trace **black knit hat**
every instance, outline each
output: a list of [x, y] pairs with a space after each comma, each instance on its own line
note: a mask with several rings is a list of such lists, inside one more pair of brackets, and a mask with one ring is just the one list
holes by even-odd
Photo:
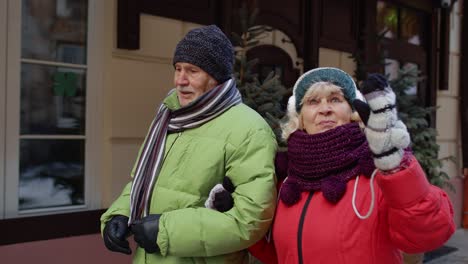
[[231, 78], [233, 68], [234, 56], [234, 50], [230, 41], [222, 31], [215, 25], [210, 25], [191, 30], [186, 35], [177, 45], [175, 51], [173, 61], [174, 66], [178, 62], [186, 62], [198, 66], [215, 79], [218, 83], [222, 83]]

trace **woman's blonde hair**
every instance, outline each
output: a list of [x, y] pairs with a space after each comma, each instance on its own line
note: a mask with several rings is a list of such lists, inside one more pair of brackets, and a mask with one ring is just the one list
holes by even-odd
[[[324, 94], [327, 96], [333, 93], [337, 92], [343, 94], [341, 87], [329, 82], [315, 82], [308, 88], [300, 103], [301, 107], [305, 101], [312, 97]], [[282, 137], [284, 141], [288, 141], [287, 140], [291, 134], [299, 129], [303, 129], [301, 121], [301, 114], [296, 111], [295, 107], [288, 107], [287, 116], [287, 120], [281, 124], [282, 133]], [[351, 102], [347, 101], [353, 111], [351, 115], [351, 122], [360, 122], [360, 126], [364, 127], [360, 118], [357, 112], [353, 108]]]

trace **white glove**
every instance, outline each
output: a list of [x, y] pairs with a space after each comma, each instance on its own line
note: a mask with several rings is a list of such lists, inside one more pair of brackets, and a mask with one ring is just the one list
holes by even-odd
[[398, 119], [395, 103], [396, 98], [395, 94], [389, 85], [385, 77], [380, 74], [371, 74], [363, 84], [362, 92], [368, 104], [359, 100], [355, 100], [353, 104], [366, 126], [364, 131], [371, 150], [374, 155], [374, 162], [376, 167], [383, 171], [391, 170], [399, 166], [403, 157], [405, 148], [409, 146], [410, 142], [410, 136], [404, 123]]

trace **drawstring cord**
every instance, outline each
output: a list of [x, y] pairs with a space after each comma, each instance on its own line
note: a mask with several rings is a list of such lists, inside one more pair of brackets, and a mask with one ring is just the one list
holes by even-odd
[[358, 210], [356, 206], [355, 199], [356, 201], [357, 185], [358, 187], [359, 176], [357, 176], [354, 186], [354, 189], [352, 199], [352, 205], [355, 213], [357, 217], [363, 220], [369, 218], [373, 210], [375, 201], [375, 192], [373, 183], [377, 170], [378, 169], [375, 169], [371, 176], [370, 181], [371, 199], [371, 203], [368, 211], [366, 215], [361, 215]]
[[[357, 217], [363, 220], [369, 218], [372, 213], [374, 207], [375, 201], [375, 192], [373, 183], [375, 176], [377, 172], [377, 169], [375, 169], [372, 174], [370, 180], [371, 200], [371, 204], [368, 211], [366, 215], [361, 215], [358, 210], [355, 203], [356, 197], [357, 189], [359, 178], [359, 176], [357, 176], [354, 186], [354, 189], [352, 199], [352, 205], [355, 213]], [[272, 225], [267, 233], [266, 238], [267, 242], [271, 242], [272, 230]], [[283, 185], [285, 183], [288, 178], [287, 176], [283, 181]], [[278, 193], [282, 192], [281, 191], [282, 185], [281, 185]], [[277, 198], [277, 204], [279, 201], [279, 194]]]

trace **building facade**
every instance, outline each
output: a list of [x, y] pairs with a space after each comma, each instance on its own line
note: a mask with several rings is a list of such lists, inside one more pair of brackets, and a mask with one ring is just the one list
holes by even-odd
[[[207, 24], [217, 24], [227, 34], [240, 31], [239, 9], [242, 1], [188, 0], [133, 1], [129, 0], [0, 0], [0, 231], [0, 255], [10, 263], [25, 263], [31, 260], [50, 263], [97, 263], [102, 262], [129, 263], [131, 258], [107, 252], [100, 238], [98, 218], [118, 195], [130, 178], [129, 174], [141, 143], [160, 103], [172, 86], [173, 73], [172, 56], [176, 44], [190, 29]], [[392, 76], [402, 67], [417, 67], [426, 78], [411, 91], [426, 105], [439, 107], [430, 122], [438, 132], [437, 142], [440, 146], [439, 158], [451, 156], [458, 162], [444, 162], [444, 169], [456, 191], [447, 190], [454, 204], [456, 225], [462, 227], [464, 189], [461, 169], [468, 167], [468, 144], [462, 140], [468, 136], [467, 74], [468, 63], [461, 55], [466, 52], [468, 15], [462, 0], [452, 1], [445, 7], [439, 1], [425, 0], [400, 1], [396, 0], [300, 0], [290, 1], [246, 1], [248, 8], [255, 4], [259, 9], [258, 24], [271, 26], [274, 30], [262, 38], [258, 46], [249, 50], [248, 57], [259, 58], [258, 72], [274, 70], [281, 74], [284, 85], [291, 87], [300, 73], [318, 66], [338, 67], [354, 75], [356, 63], [351, 56], [359, 51], [369, 71], [382, 71]], [[78, 245], [85, 248], [86, 252], [70, 250]], [[383, 58], [387, 66], [377, 63]], [[379, 34], [384, 37], [381, 42], [376, 38]]]

